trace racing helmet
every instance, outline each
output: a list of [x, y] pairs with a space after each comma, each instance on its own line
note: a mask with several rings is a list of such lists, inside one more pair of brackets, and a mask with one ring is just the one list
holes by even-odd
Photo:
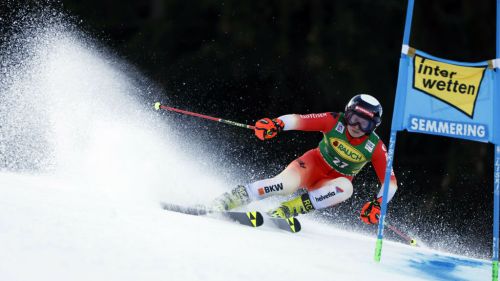
[[345, 119], [347, 123], [352, 126], [359, 125], [359, 128], [364, 132], [368, 134], [374, 131], [381, 123], [381, 119], [383, 110], [381, 105], [377, 99], [370, 95], [364, 94], [358, 94], [352, 98], [348, 103], [345, 108]]

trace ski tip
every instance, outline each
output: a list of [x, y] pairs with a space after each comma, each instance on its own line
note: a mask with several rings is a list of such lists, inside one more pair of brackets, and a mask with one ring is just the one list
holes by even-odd
[[207, 213], [207, 209], [202, 206], [184, 206], [162, 202], [160, 204], [161, 206], [164, 210], [176, 212], [191, 215], [195, 215], [197, 216], [202, 215], [206, 215]]
[[280, 229], [288, 231], [292, 233], [298, 233], [301, 229], [301, 225], [299, 221], [299, 220], [294, 217], [288, 218], [289, 219], [283, 218], [269, 217], [268, 219], [273, 223]]
[[301, 229], [301, 225], [299, 221], [293, 217], [288, 219], [288, 223], [290, 227], [291, 232], [296, 233], [300, 231]]
[[[248, 222], [245, 223], [249, 225], [249, 226], [256, 227], [263, 225], [264, 221], [263, 217], [261, 213], [256, 211], [249, 211], [251, 212], [246, 212], [246, 215], [248, 219]], [[227, 213], [231, 213], [233, 212], [229, 212]]]
[[178, 205], [173, 204], [164, 202], [160, 202], [160, 205], [162, 209], [169, 211], [175, 211], [183, 209], [184, 208]]
[[250, 218], [253, 225], [255, 227], [261, 226], [264, 222], [264, 220], [262, 214], [259, 212], [249, 212], [246, 214], [249, 214], [249, 218]]
[[157, 110], [159, 110], [161, 106], [161, 103], [160, 102], [156, 102], [154, 105], [154, 108]]
[[253, 227], [257, 227], [261, 226], [264, 222], [263, 217], [260, 213], [260, 212], [255, 211], [249, 212], [227, 211], [224, 211], [220, 212], [213, 212], [229, 218], [241, 224]]

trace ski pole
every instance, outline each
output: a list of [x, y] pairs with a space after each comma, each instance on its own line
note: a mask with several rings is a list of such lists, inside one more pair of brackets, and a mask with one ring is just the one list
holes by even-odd
[[411, 237], [400, 230], [398, 228], [387, 222], [385, 222], [384, 225], [388, 228], [394, 233], [407, 242], [409, 245], [414, 246], [419, 246], [416, 239]]
[[394, 226], [386, 222], [385, 225], [396, 234], [399, 236], [412, 246], [418, 246], [416, 239], [412, 238], [406, 234], [404, 233]]
[[192, 112], [175, 108], [164, 105], [163, 106], [160, 102], [156, 102], [154, 106], [156, 110], [158, 110], [162, 109], [168, 111], [172, 111], [187, 115], [193, 116], [210, 120], [223, 123], [226, 124], [245, 128], [254, 130], [254, 126], [240, 123], [232, 121], [219, 118], [213, 117], [206, 115]]

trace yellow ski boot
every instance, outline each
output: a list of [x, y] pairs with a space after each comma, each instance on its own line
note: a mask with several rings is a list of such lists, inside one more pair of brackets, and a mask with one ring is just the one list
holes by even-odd
[[282, 203], [278, 208], [271, 210], [267, 212], [269, 216], [278, 218], [289, 219], [287, 218], [298, 216], [298, 214], [305, 214], [315, 209], [314, 208], [309, 198], [309, 194], [305, 193], [288, 201]]
[[224, 193], [212, 201], [211, 208], [216, 211], [225, 211], [229, 210], [248, 204], [250, 200], [248, 193], [244, 185], [239, 185], [233, 189], [229, 192]]

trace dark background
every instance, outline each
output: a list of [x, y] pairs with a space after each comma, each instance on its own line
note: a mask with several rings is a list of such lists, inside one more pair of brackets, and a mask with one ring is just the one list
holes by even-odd
[[[134, 66], [162, 91], [144, 97], [144, 103], [152, 103], [157, 99], [176, 107], [249, 124], [262, 117], [276, 117], [283, 114], [342, 111], [347, 101], [356, 93], [368, 93], [378, 98], [384, 107], [383, 123], [377, 131], [384, 141], [388, 142], [407, 2], [402, 0], [351, 0], [347, 1], [319, 0], [230, 0], [226, 1], [204, 0], [191, 1], [165, 0], [120, 1], [115, 0], [64, 0], [59, 2], [45, 1], [44, 5], [50, 5], [70, 16], [72, 21], [118, 56]], [[398, 134], [394, 167], [401, 188], [390, 205], [388, 221], [404, 230], [415, 234], [432, 247], [445, 247], [452, 251], [483, 257], [491, 256], [493, 145], [403, 132]], [[495, 1], [449, 0], [416, 0], [410, 44], [414, 47], [439, 57], [455, 60], [472, 62], [495, 58]], [[318, 133], [287, 132], [265, 144], [254, 138], [252, 132], [172, 113], [163, 113], [164, 117], [175, 121], [174, 130], [200, 145], [217, 144], [213, 151], [221, 157], [213, 161], [225, 176], [236, 175], [249, 181], [275, 175], [297, 156], [316, 146], [322, 136]], [[355, 194], [351, 200], [323, 213], [331, 221], [357, 226], [365, 231], [375, 233], [375, 227], [361, 225], [354, 213], [379, 190], [374, 172], [369, 166], [354, 180]], [[20, 6], [12, 3], [1, 13], [7, 15]]]

